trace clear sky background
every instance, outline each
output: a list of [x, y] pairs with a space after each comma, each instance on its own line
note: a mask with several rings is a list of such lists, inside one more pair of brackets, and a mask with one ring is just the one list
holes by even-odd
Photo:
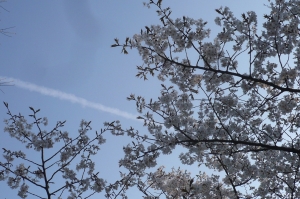
[[[4, 93], [0, 92], [1, 101], [8, 102], [11, 111], [16, 114], [20, 112], [26, 116], [30, 114], [29, 106], [41, 109], [40, 116], [46, 116], [49, 120], [49, 128], [53, 127], [58, 120], [67, 120], [64, 130], [76, 135], [81, 119], [92, 121], [93, 132], [103, 127], [103, 122], [108, 121], [120, 120], [125, 127], [132, 126], [147, 134], [147, 129], [142, 127], [142, 123], [135, 120], [136, 112], [135, 104], [126, 100], [126, 97], [133, 93], [144, 96], [148, 99], [157, 97], [160, 90], [160, 82], [155, 78], [149, 78], [149, 82], [136, 78], [136, 66], [143, 64], [136, 51], [129, 51], [129, 55], [123, 55], [120, 48], [111, 48], [110, 45], [114, 43], [114, 38], [119, 38], [121, 42], [127, 37], [139, 32], [145, 25], [160, 24], [154, 8], [150, 9], [143, 6], [143, 0], [53, 0], [49, 1], [31, 0], [26, 1], [16, 0], [9, 0], [1, 5], [10, 12], [1, 9], [0, 18], [0, 28], [13, 27], [11, 38], [0, 34], [0, 58], [1, 78], [5, 77], [15, 86], [5, 87], [0, 87]], [[186, 16], [207, 20], [214, 36], [219, 28], [214, 23], [214, 19], [217, 15], [214, 10], [222, 5], [228, 5], [238, 18], [241, 13], [250, 10], [255, 10], [261, 19], [266, 8], [262, 5], [268, 1], [226, 0], [215, 0], [211, 1], [203, 0], [163, 0], [163, 6], [170, 6], [173, 11], [172, 18]], [[131, 141], [126, 137], [116, 138], [106, 133], [107, 143], [102, 146], [100, 151], [96, 158], [97, 167], [101, 176], [111, 182], [119, 178], [118, 160], [123, 156], [122, 147]], [[0, 134], [0, 148], [16, 149], [20, 146], [5, 133]], [[4, 182], [0, 182], [0, 198], [12, 199], [17, 197], [17, 191], [9, 189]], [[159, 164], [164, 164], [168, 169], [180, 166], [176, 153], [168, 158], [160, 159]], [[0, 119], [7, 119], [5, 106], [0, 104]], [[129, 193], [132, 198], [137, 193], [133, 191]], [[4, 124], [0, 121], [0, 129], [4, 129]], [[194, 167], [193, 173], [197, 173], [198, 168]], [[34, 153], [27, 155], [33, 157]]]

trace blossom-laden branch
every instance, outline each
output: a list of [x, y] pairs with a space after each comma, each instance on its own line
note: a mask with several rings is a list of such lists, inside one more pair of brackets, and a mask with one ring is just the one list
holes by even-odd
[[[74, 198], [88, 198], [94, 194], [103, 191], [106, 186], [106, 181], [99, 177], [95, 172], [95, 164], [92, 158], [100, 150], [99, 146], [105, 142], [102, 134], [108, 129], [101, 129], [100, 133], [96, 132], [95, 136], [87, 135], [88, 131], [91, 130], [90, 123], [83, 120], [78, 131], [78, 136], [74, 138], [70, 137], [68, 132], [62, 132], [60, 129], [64, 126], [65, 122], [57, 122], [56, 126], [50, 131], [42, 130], [43, 126], [47, 126], [48, 121], [47, 118], [41, 118], [37, 117], [38, 110], [36, 110], [31, 107], [33, 122], [29, 124], [23, 115], [13, 115], [9, 109], [8, 105], [5, 101], [4, 103], [8, 111], [9, 119], [5, 120], [6, 126], [4, 130], [25, 145], [28, 150], [35, 150], [31, 153], [39, 153], [40, 157], [32, 155], [28, 159], [23, 151], [13, 151], [3, 148], [3, 152], [4, 161], [0, 161], [0, 180], [7, 180], [8, 186], [13, 189], [20, 187], [18, 195], [22, 198], [26, 198], [29, 195], [41, 198], [66, 197], [63, 194], [66, 189], [69, 193], [69, 199]], [[33, 186], [40, 188], [46, 193], [42, 196], [30, 190]], [[59, 180], [62, 184], [54, 184], [59, 177], [65, 179], [65, 181]], [[22, 163], [14, 165], [14, 159], [19, 159]], [[76, 166], [76, 172], [71, 168]], [[75, 162], [79, 161], [76, 165]], [[90, 190], [89, 194], [86, 193]]]
[[[167, 198], [300, 198], [300, 192], [298, 188], [300, 184], [299, 168], [300, 164], [300, 137], [299, 133], [300, 123], [299, 115], [300, 85], [300, 45], [299, 41], [300, 3], [296, 0], [269, 0], [269, 14], [265, 14], [262, 27], [258, 27], [256, 12], [250, 11], [242, 14], [240, 18], [235, 17], [227, 6], [215, 10], [218, 16], [214, 21], [222, 29], [212, 41], [209, 37], [210, 32], [205, 21], [201, 19], [196, 20], [185, 16], [175, 19], [171, 18], [171, 8], [162, 8], [162, 1], [149, 0], [148, 6], [155, 6], [162, 25], [146, 26], [144, 30], [130, 38], [128, 37], [122, 45], [117, 38], [111, 47], [121, 47], [124, 54], [128, 54], [128, 48], [137, 49], [143, 61], [143, 65], [138, 67], [137, 77], [147, 80], [149, 75], [156, 76], [163, 82], [159, 99], [148, 102], [141, 96], [130, 95], [127, 99], [135, 102], [139, 112], [145, 114], [139, 117], [148, 128], [149, 134], [144, 135], [132, 128], [124, 130], [120, 124], [114, 124], [110, 130], [116, 135], [126, 134], [136, 140], [124, 148], [125, 157], [120, 161], [120, 165], [136, 173], [137, 179], [147, 176], [147, 183], [136, 181], [141, 192], [148, 198], [154, 198], [163, 195]], [[179, 158], [183, 164], [193, 164], [204, 165], [209, 169], [220, 172], [220, 176], [198, 176], [193, 178], [187, 173], [177, 170], [167, 173], [160, 167], [155, 174], [147, 175], [146, 169], [156, 166], [156, 161], [160, 154], [170, 154], [177, 145], [187, 149], [188, 153], [182, 153]], [[156, 195], [148, 190], [150, 184], [153, 189], [161, 191]], [[207, 188], [201, 188], [202, 179], [206, 182]]]
[[[29, 190], [28, 184], [44, 189], [48, 199], [57, 194], [61, 198], [66, 190], [70, 193], [69, 198], [87, 198], [98, 192], [105, 191], [107, 198], [127, 198], [126, 191], [131, 187], [137, 187], [146, 199], [163, 198], [300, 198], [300, 137], [299, 133], [300, 123], [299, 110], [300, 73], [299, 13], [300, 4], [298, 0], [268, 0], [270, 13], [264, 15], [264, 22], [259, 34], [256, 12], [250, 11], [242, 14], [240, 18], [236, 18], [227, 6], [216, 9], [217, 17], [214, 22], [222, 28], [213, 41], [209, 39], [210, 32], [205, 21], [201, 19], [197, 20], [184, 16], [175, 20], [171, 18], [171, 8], [162, 8], [162, 1], [149, 0], [146, 6], [155, 6], [162, 25], [147, 26], [132, 38], [127, 37], [122, 45], [117, 38], [111, 47], [121, 47], [124, 54], [128, 54], [128, 48], [138, 49], [144, 65], [138, 67], [137, 76], [146, 80], [149, 75], [156, 75], [160, 81], [164, 81], [158, 99], [148, 101], [141, 96], [130, 95], [127, 99], [135, 102], [138, 112], [142, 114], [138, 118], [144, 121], [149, 133], [143, 134], [133, 128], [123, 128], [119, 121], [105, 124], [105, 129], [91, 138], [86, 134], [91, 128], [89, 122], [82, 121], [78, 136], [74, 138], [69, 137], [68, 133], [59, 131], [66, 122], [60, 122], [50, 131], [42, 131], [42, 126], [47, 124], [47, 119], [35, 117], [39, 111], [31, 108], [33, 121], [31, 124], [21, 115], [14, 115], [8, 110], [9, 120], [5, 120], [6, 126], [5, 131], [15, 138], [40, 154], [40, 162], [27, 158], [23, 152], [4, 149], [4, 162], [0, 162], [0, 180], [7, 180], [10, 188], [17, 188], [23, 180], [19, 193], [20, 197], [25, 198], [27, 194], [42, 198]], [[127, 173], [120, 172], [121, 179], [109, 185], [94, 172], [94, 163], [91, 158], [99, 149], [98, 145], [104, 142], [102, 135], [105, 131], [110, 131], [114, 135], [127, 135], [133, 139], [132, 143], [123, 147], [125, 155], [119, 162], [119, 166], [128, 169]], [[175, 169], [167, 173], [162, 166], [153, 173], [148, 173], [147, 169], [156, 167], [158, 157], [172, 153], [176, 146], [186, 148], [187, 152], [180, 154], [179, 158], [182, 164], [203, 166], [215, 172], [214, 176], [201, 172], [193, 178], [189, 172]], [[52, 189], [54, 180], [60, 173], [67, 182], [59, 188]], [[49, 157], [45, 152], [60, 141], [64, 142]], [[75, 168], [83, 172], [79, 175], [69, 167], [76, 159], [80, 160]], [[13, 162], [16, 157], [24, 162], [13, 168]], [[33, 133], [32, 127], [36, 127], [36, 133]], [[85, 193], [89, 188], [92, 193]]]

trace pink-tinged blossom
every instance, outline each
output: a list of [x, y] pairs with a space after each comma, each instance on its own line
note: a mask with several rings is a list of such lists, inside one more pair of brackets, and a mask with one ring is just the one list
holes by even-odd
[[[300, 126], [299, 111], [300, 90], [299, 9], [300, 1], [270, 0], [268, 6], [270, 12], [263, 16], [262, 27], [258, 27], [258, 16], [253, 10], [236, 17], [227, 6], [216, 9], [215, 23], [222, 28], [215, 38], [209, 38], [210, 30], [204, 19], [192, 19], [186, 16], [172, 20], [171, 8], [163, 8], [162, 1], [149, 0], [148, 6], [155, 6], [162, 23], [160, 26], [155, 25], [149, 26], [140, 34], [136, 34], [133, 38], [138, 42], [138, 46], [127, 44], [122, 45], [123, 48], [136, 48], [142, 57], [143, 66], [138, 67], [138, 76], [146, 78], [150, 74], [164, 82], [158, 99], [151, 99], [149, 103], [141, 96], [128, 98], [134, 101], [142, 115], [139, 117], [148, 128], [150, 134], [145, 140], [143, 134], [130, 129], [130, 136], [135, 139], [135, 143], [124, 148], [125, 156], [120, 165], [147, 178], [150, 186], [168, 198], [253, 198], [296, 198], [300, 196], [299, 165], [299, 130]], [[145, 174], [146, 169], [154, 166], [149, 161], [154, 162], [162, 154], [170, 154], [176, 146], [185, 147], [189, 152], [180, 154], [179, 158], [183, 164], [197, 164], [221, 173], [219, 178], [199, 176], [199, 180], [207, 179], [207, 183], [201, 184], [196, 177], [186, 177], [191, 174], [180, 171], [167, 173], [161, 168], [154, 174]], [[147, 186], [141, 183], [140, 188], [147, 198], [153, 198], [147, 190]], [[129, 131], [118, 126], [118, 131]], [[202, 187], [211, 192], [204, 192]]]

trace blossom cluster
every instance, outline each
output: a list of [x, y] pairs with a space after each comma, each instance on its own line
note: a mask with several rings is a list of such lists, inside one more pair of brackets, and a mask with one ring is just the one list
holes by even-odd
[[[40, 111], [30, 107], [33, 113], [30, 117], [33, 118], [33, 123], [28, 123], [24, 116], [11, 114], [7, 103], [4, 103], [8, 111], [9, 119], [5, 120], [6, 126], [4, 131], [9, 133], [14, 138], [25, 144], [28, 150], [34, 150], [34, 152], [39, 153], [40, 160], [31, 157], [27, 157], [24, 151], [13, 151], [3, 148], [3, 160], [0, 161], [0, 181], [7, 181], [8, 186], [13, 189], [19, 188], [18, 196], [22, 198], [35, 196], [41, 198], [45, 197], [50, 198], [59, 195], [59, 198], [66, 197], [65, 190], [69, 192], [68, 199], [82, 198], [83, 196], [86, 198], [91, 197], [86, 192], [90, 190], [94, 193], [98, 193], [104, 190], [106, 185], [106, 181], [99, 177], [95, 170], [95, 163], [92, 158], [100, 150], [99, 145], [106, 143], [102, 134], [108, 129], [101, 129], [99, 135], [96, 131], [95, 137], [87, 134], [92, 129], [89, 122], [82, 120], [79, 128], [77, 137], [70, 137], [68, 132], [59, 130], [64, 126], [65, 122], [59, 121], [53, 129], [48, 131], [41, 128], [47, 126], [48, 122], [47, 118], [38, 118], [36, 114]], [[33, 186], [43, 189], [45, 194], [44, 196], [40, 196], [35, 193]], [[61, 183], [56, 183], [58, 178]], [[16, 163], [16, 158], [20, 164]], [[55, 182], [55, 186], [51, 185]], [[79, 163], [75, 164], [76, 160]]]
[[[204, 19], [192, 19], [185, 16], [175, 19], [171, 19], [171, 8], [162, 8], [162, 1], [149, 0], [148, 6], [155, 6], [162, 25], [147, 26], [145, 31], [135, 35], [125, 43], [115, 45], [124, 48], [134, 48], [139, 52], [143, 62], [143, 66], [138, 67], [138, 75], [146, 79], [149, 74], [164, 82], [158, 99], [148, 101], [141, 96], [132, 95], [128, 99], [134, 101], [143, 115], [139, 117], [148, 128], [150, 135], [144, 135], [133, 129], [123, 129], [119, 124], [118, 133], [127, 132], [136, 141], [124, 148], [125, 157], [120, 161], [120, 165], [137, 174], [138, 179], [147, 176], [148, 186], [137, 180], [137, 185], [147, 198], [154, 198], [158, 196], [149, 191], [148, 185], [168, 198], [227, 198], [300, 198], [299, 163], [300, 144], [299, 127], [300, 72], [299, 27], [300, 23], [299, 0], [269, 0], [269, 13], [264, 15], [263, 27], [258, 27], [258, 17], [255, 12], [249, 11], [236, 18], [227, 6], [216, 9], [217, 16], [214, 22], [223, 29], [215, 38], [209, 39], [210, 30]], [[220, 172], [220, 178], [215, 176], [192, 178], [188, 173], [175, 170], [169, 173], [164, 172], [162, 168], [151, 174], [146, 174], [146, 169], [154, 166], [160, 154], [170, 154], [176, 146], [184, 147], [189, 151], [181, 154], [179, 158], [183, 164], [193, 164], [204, 165], [209, 169]], [[209, 185], [205, 190], [211, 192], [205, 193], [199, 188], [203, 179], [210, 179]], [[153, 164], [142, 164], [150, 159]]]
[[[124, 44], [120, 44], [118, 38], [112, 47], [121, 47], [124, 54], [128, 54], [127, 48], [136, 49], [140, 54], [143, 64], [139, 66], [137, 76], [146, 80], [149, 75], [156, 76], [160, 81], [164, 81], [158, 98], [147, 101], [144, 97], [131, 94], [127, 99], [134, 102], [140, 115], [137, 119], [141, 119], [149, 132], [144, 134], [133, 128], [124, 128], [119, 121], [103, 124], [106, 128], [92, 138], [86, 133], [91, 130], [90, 122], [82, 121], [76, 138], [71, 138], [68, 133], [59, 130], [66, 122], [58, 122], [51, 132], [40, 130], [42, 125], [47, 125], [47, 119], [36, 118], [37, 110], [32, 109], [34, 122], [30, 123], [21, 115], [12, 115], [8, 108], [10, 119], [5, 120], [6, 126], [5, 131], [31, 149], [41, 154], [42, 159], [40, 163], [29, 160], [23, 152], [4, 149], [4, 161], [0, 163], [0, 180], [6, 180], [11, 188], [18, 188], [23, 180], [18, 196], [24, 198], [30, 193], [28, 183], [43, 188], [47, 193], [49, 198], [59, 192], [69, 191], [68, 199], [81, 198], [88, 189], [94, 193], [104, 191], [107, 198], [127, 198], [126, 190], [134, 186], [148, 199], [163, 197], [170, 198], [300, 198], [300, 176], [299, 172], [300, 158], [300, 121], [299, 117], [300, 81], [300, 45], [299, 41], [300, 5], [299, 0], [268, 0], [269, 14], [265, 14], [261, 29], [258, 25], [258, 18], [255, 12], [249, 11], [236, 18], [227, 6], [216, 9], [217, 17], [214, 22], [223, 29], [214, 39], [209, 39], [210, 31], [204, 19], [192, 19], [186, 16], [175, 19], [171, 18], [171, 8], [162, 8], [162, 0], [149, 0], [146, 6], [156, 6], [161, 24], [148, 26], [139, 34], [135, 34], [132, 38], [127, 37]], [[106, 131], [110, 131], [113, 135], [120, 136], [126, 135], [133, 139], [131, 143], [123, 147], [124, 156], [118, 163], [128, 172], [120, 172], [120, 180], [109, 184], [95, 173], [95, 164], [91, 158], [99, 151], [99, 145], [106, 141], [101, 135]], [[156, 168], [159, 156], [171, 154], [177, 146], [185, 148], [178, 158], [182, 164], [203, 166], [216, 174], [200, 173], [194, 177], [189, 172], [177, 169], [167, 172], [161, 167]], [[60, 189], [50, 190], [50, 184], [60, 172], [65, 182]], [[48, 159], [44, 157], [44, 151], [53, 147], [60, 141], [62, 146]], [[35, 169], [22, 163], [13, 168], [11, 165], [16, 157], [27, 163], [33, 163]], [[76, 172], [69, 167], [72, 162], [79, 159], [75, 166]], [[48, 171], [56, 166], [56, 170], [49, 176]], [[152, 174], [147, 170], [157, 168]], [[38, 131], [34, 134], [33, 127], [37, 127]], [[77, 175], [80, 170], [85, 175]]]

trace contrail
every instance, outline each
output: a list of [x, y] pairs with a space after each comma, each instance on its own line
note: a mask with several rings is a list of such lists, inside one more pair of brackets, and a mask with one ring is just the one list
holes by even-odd
[[5, 80], [6, 83], [14, 83], [15, 86], [28, 90], [37, 92], [41, 94], [68, 101], [70, 102], [79, 104], [85, 107], [89, 107], [94, 109], [97, 110], [110, 113], [116, 115], [129, 119], [131, 119], [137, 121], [137, 116], [130, 113], [125, 112], [115, 108], [108, 107], [98, 103], [92, 102], [80, 97], [78, 97], [72, 94], [49, 88], [41, 86], [36, 85], [28, 82], [22, 81], [18, 79], [6, 77], [1, 77], [0, 75], [0, 80]]

